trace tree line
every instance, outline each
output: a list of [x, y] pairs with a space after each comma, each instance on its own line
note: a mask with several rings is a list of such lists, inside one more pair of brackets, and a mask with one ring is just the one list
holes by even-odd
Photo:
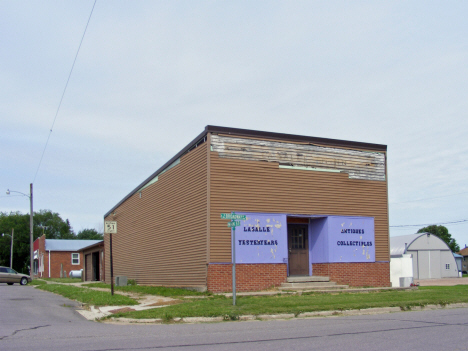
[[[30, 215], [19, 212], [0, 212], [0, 234], [9, 234], [0, 237], [0, 266], [10, 266], [11, 238], [7, 235], [11, 235], [12, 229], [14, 229], [13, 264], [13, 269], [23, 273], [29, 273], [30, 248], [29, 245], [30, 229], [29, 225], [30, 221]], [[47, 239], [66, 239], [89, 240], [103, 240], [103, 234], [94, 229], [83, 229], [75, 233], [68, 219], [62, 219], [60, 215], [49, 210], [42, 210], [33, 213], [33, 241], [45, 234]]]

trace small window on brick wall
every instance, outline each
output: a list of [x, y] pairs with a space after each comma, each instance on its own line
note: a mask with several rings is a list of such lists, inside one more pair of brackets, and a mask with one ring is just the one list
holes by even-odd
[[72, 256], [72, 265], [78, 265], [80, 264], [80, 260], [79, 253], [73, 253], [71, 254]]

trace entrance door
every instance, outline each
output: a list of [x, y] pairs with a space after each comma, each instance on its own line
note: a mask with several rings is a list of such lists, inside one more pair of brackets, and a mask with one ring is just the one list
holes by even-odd
[[288, 228], [289, 268], [289, 275], [309, 275], [309, 259], [308, 236], [308, 226], [301, 224], [288, 224]]
[[92, 254], [89, 254], [85, 255], [85, 268], [84, 266], [85, 272], [85, 281], [91, 281], [93, 280], [92, 271]]
[[422, 250], [418, 252], [418, 264], [419, 272], [418, 279], [428, 279], [441, 278], [440, 267], [440, 251]]
[[93, 252], [92, 255], [92, 261], [93, 277], [93, 281], [100, 281], [99, 268], [100, 265], [99, 260], [99, 252]]

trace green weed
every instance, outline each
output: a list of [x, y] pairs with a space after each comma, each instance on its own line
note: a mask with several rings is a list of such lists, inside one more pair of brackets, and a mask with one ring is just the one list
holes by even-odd
[[43, 284], [38, 286], [39, 289], [55, 293], [63, 296], [67, 298], [91, 305], [97, 306], [116, 305], [114, 306], [123, 305], [134, 305], [138, 302], [126, 296], [115, 294], [113, 295], [109, 292], [92, 290], [90, 289], [73, 286], [58, 284]]

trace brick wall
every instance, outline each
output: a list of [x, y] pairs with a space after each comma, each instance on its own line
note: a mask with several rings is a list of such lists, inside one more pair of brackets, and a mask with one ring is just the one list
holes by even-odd
[[391, 287], [390, 276], [390, 266], [389, 262], [376, 262], [374, 263], [328, 263], [312, 264], [313, 275], [318, 276], [328, 276], [330, 280], [339, 284], [345, 284], [350, 286], [359, 287], [367, 286], [376, 287]]
[[[72, 255], [71, 257], [72, 252], [64, 251], [50, 251], [50, 278], [60, 278], [61, 264], [63, 264], [63, 270], [66, 271], [66, 276], [68, 277], [70, 270], [78, 270], [83, 269], [84, 265], [84, 258], [82, 252], [79, 253], [80, 257], [80, 265], [72, 265]], [[46, 267], [45, 265], [44, 274], [45, 277], [49, 277], [48, 272], [48, 262]], [[47, 253], [47, 260], [44, 262], [48, 261], [48, 252]]]
[[80, 270], [84, 268], [84, 259], [83, 252], [79, 252], [80, 261], [79, 265], [72, 265], [72, 260], [71, 251], [50, 251], [50, 276], [49, 273], [49, 251], [46, 251], [46, 237], [47, 236], [43, 235], [34, 241], [34, 249], [38, 248], [38, 259], [43, 258], [43, 262], [44, 268], [43, 272], [39, 272], [35, 277], [52, 278], [60, 278], [61, 263], [63, 266], [63, 271], [66, 271], [66, 276], [68, 277], [70, 270]]
[[[287, 280], [287, 264], [236, 264], [236, 291], [240, 292], [261, 290], [269, 288], [273, 286], [278, 286]], [[232, 292], [232, 264], [208, 264], [207, 289], [212, 292]]]

